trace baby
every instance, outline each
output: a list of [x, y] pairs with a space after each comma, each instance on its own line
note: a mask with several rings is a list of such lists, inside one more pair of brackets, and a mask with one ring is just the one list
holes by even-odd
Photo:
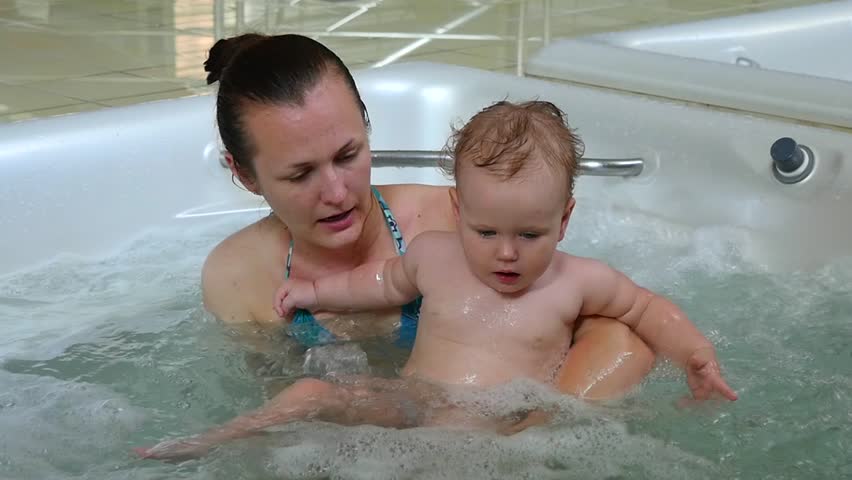
[[414, 347], [399, 380], [367, 379], [351, 384], [306, 379], [295, 383], [258, 410], [193, 439], [141, 453], [146, 456], [167, 457], [179, 452], [202, 451], [214, 443], [248, 435], [275, 424], [304, 419], [322, 419], [346, 424], [369, 423], [396, 427], [432, 425], [496, 426], [502, 420], [476, 418], [443, 401], [441, 393], [459, 388], [488, 389], [521, 377], [551, 383], [571, 343], [575, 320], [580, 316], [599, 315], [623, 321], [658, 353], [668, 356], [684, 368], [693, 397], [704, 400], [717, 393], [733, 401], [737, 396], [721, 377], [713, 346], [673, 303], [637, 285], [621, 273], [596, 260], [573, 256], [556, 249], [563, 238], [575, 203], [572, 193], [581, 143], [564, 121], [564, 114], [552, 103], [537, 101], [515, 104], [503, 101], [477, 113], [451, 140], [453, 164], [446, 167], [457, 183], [449, 192], [458, 224], [457, 232], [423, 232], [410, 243], [406, 255], [364, 265], [351, 271], [310, 281], [288, 279], [275, 295], [275, 311], [284, 318], [297, 308], [333, 310], [370, 310], [403, 305], [422, 295], [423, 303]]

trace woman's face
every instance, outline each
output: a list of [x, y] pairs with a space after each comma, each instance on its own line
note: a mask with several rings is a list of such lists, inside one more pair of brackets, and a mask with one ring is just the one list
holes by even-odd
[[297, 241], [307, 241], [324, 248], [333, 249], [352, 244], [359, 238], [372, 201], [370, 186], [371, 157], [366, 126], [357, 100], [339, 74], [328, 73], [305, 95], [304, 105], [248, 105], [243, 114], [246, 130], [257, 154], [253, 160], [255, 178], [240, 177], [247, 188], [264, 197], [277, 216], [283, 221]]

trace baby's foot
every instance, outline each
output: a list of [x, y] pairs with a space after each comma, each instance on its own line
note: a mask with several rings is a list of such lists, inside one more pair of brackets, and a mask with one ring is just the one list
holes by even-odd
[[210, 449], [210, 445], [197, 439], [187, 438], [189, 439], [182, 439], [165, 441], [149, 448], [142, 447], [133, 449], [136, 454], [145, 459], [156, 459], [170, 461], [183, 461], [198, 458], [207, 454]]

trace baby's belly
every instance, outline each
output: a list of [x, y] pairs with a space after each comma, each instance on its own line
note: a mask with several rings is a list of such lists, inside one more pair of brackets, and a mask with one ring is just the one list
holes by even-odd
[[435, 338], [424, 339], [418, 338], [418, 342], [402, 372], [406, 376], [415, 376], [431, 382], [458, 385], [473, 385], [486, 387], [498, 385], [519, 378], [527, 378], [543, 382], [550, 382], [561, 361], [557, 355], [544, 352], [513, 353], [511, 348], [490, 348], [474, 345], [457, 343]]

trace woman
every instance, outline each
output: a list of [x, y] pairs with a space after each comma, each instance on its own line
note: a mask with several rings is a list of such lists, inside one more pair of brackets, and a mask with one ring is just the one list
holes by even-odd
[[[404, 252], [406, 242], [426, 230], [455, 230], [447, 187], [416, 185], [370, 186], [371, 162], [368, 113], [349, 70], [333, 52], [314, 40], [298, 35], [265, 36], [249, 34], [216, 42], [205, 65], [208, 83], [218, 82], [217, 121], [231, 171], [248, 190], [263, 197], [274, 213], [230, 236], [210, 253], [203, 270], [203, 294], [206, 308], [223, 321], [234, 324], [252, 322], [270, 330], [286, 328], [291, 336], [306, 346], [342, 340], [355, 340], [378, 336], [391, 336], [401, 345], [410, 346], [416, 332], [419, 302], [395, 310], [346, 315], [301, 311], [284, 323], [272, 310], [273, 295], [283, 276], [291, 276], [308, 280]], [[607, 398], [622, 394], [640, 381], [651, 368], [655, 355], [639, 338], [619, 322], [601, 317], [582, 320], [573, 344], [554, 382], [561, 391], [587, 398]]]

